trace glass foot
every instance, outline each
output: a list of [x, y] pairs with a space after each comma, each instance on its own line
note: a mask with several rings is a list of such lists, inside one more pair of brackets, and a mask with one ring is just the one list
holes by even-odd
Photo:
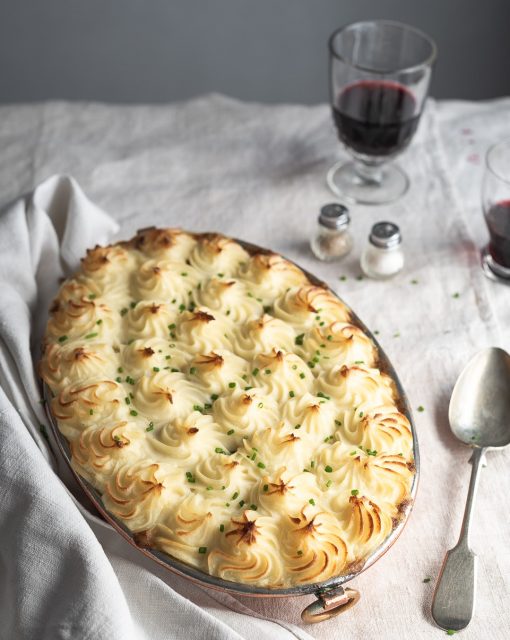
[[383, 165], [375, 170], [367, 167], [367, 172], [362, 175], [359, 166], [354, 162], [346, 162], [341, 161], [332, 166], [327, 175], [327, 184], [334, 194], [342, 199], [347, 199], [362, 204], [387, 204], [400, 198], [409, 189], [409, 180], [407, 176], [400, 168], [393, 164]]
[[489, 251], [487, 246], [481, 251], [481, 263], [484, 274], [491, 280], [505, 284], [510, 286], [510, 269], [503, 267], [494, 261]]

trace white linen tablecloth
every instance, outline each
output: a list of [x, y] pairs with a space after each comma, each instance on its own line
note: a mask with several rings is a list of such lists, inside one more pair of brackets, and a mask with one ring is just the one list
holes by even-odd
[[[87, 200], [75, 182], [56, 177], [0, 214], [0, 509], [0, 639], [85, 639], [248, 638], [431, 638], [445, 635], [431, 622], [430, 605], [435, 580], [445, 552], [457, 540], [469, 476], [468, 452], [449, 432], [447, 414], [449, 395], [459, 371], [477, 349], [494, 344], [510, 350], [510, 289], [486, 280], [480, 270], [478, 249], [486, 240], [479, 200], [484, 153], [489, 144], [510, 135], [510, 99], [482, 103], [430, 102], [415, 140], [400, 160], [412, 178], [411, 190], [391, 207], [351, 207], [355, 250], [344, 262], [326, 265], [315, 260], [307, 248], [320, 205], [333, 199], [325, 185], [325, 172], [342, 153], [336, 140], [328, 107], [262, 106], [213, 95], [176, 105], [127, 107], [58, 103], [0, 107], [0, 204], [6, 205], [54, 174], [72, 174], [92, 202], [112, 216], [120, 227]], [[379, 562], [352, 583], [363, 595], [356, 608], [331, 621], [306, 627], [299, 622], [300, 610], [314, 598], [258, 599], [230, 596], [199, 587], [151, 565], [79, 504], [54, 472], [59, 472], [72, 488], [62, 465], [55, 460], [39, 427], [45, 420], [30, 362], [58, 277], [72, 269], [84, 248], [109, 237], [124, 238], [150, 223], [196, 230], [216, 230], [280, 251], [329, 283], [374, 331], [398, 371], [413, 407], [424, 406], [424, 412], [415, 412], [422, 460], [420, 487], [412, 516], [399, 541]], [[488, 467], [483, 471], [471, 544], [480, 556], [477, 611], [463, 638], [505, 640], [510, 636], [510, 584], [509, 451], [488, 454]], [[373, 221], [391, 219], [401, 226], [407, 258], [405, 270], [392, 281], [377, 282], [359, 278], [359, 253]]]

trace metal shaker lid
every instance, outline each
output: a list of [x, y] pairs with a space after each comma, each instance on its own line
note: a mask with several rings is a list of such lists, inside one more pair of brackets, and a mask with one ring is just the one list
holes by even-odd
[[330, 203], [325, 205], [321, 208], [318, 220], [320, 225], [332, 230], [340, 230], [348, 226], [350, 222], [350, 215], [347, 207], [339, 203]]
[[392, 222], [382, 221], [373, 225], [369, 238], [369, 241], [376, 247], [387, 249], [398, 246], [402, 241], [402, 237], [398, 226]]

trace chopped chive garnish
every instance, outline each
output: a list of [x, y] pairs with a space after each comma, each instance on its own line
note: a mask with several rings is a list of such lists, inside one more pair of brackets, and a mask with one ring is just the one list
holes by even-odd
[[302, 371], [299, 375], [301, 379], [305, 379], [305, 373], [303, 372]]
[[96, 322], [97, 325], [101, 325], [103, 321], [102, 319], [98, 319]]
[[351, 495], [353, 496], [357, 496], [359, 494], [359, 490], [357, 489], [352, 489], [351, 491]]
[[227, 451], [220, 447], [216, 447], [215, 450], [216, 453], [220, 454], [229, 455]]
[[220, 532], [224, 532], [225, 527], [224, 524], [220, 524], [219, 528]]
[[238, 504], [239, 504], [240, 507], [243, 507], [245, 503], [245, 501], [244, 500], [240, 500]]
[[190, 370], [190, 374], [192, 375], [196, 373], [196, 367], [191, 367]]
[[364, 414], [364, 412], [362, 411], [359, 412], [359, 417], [362, 418]]
[[116, 382], [121, 383], [122, 381], [121, 377], [119, 376], [117, 377], [116, 378]]
[[258, 404], [258, 408], [263, 408], [264, 404], [263, 406], [263, 402], [259, 402]]
[[227, 433], [227, 435], [231, 435], [234, 434], [234, 429], [230, 429]]
[[131, 402], [131, 401], [129, 397], [125, 397], [125, 402], [128, 406]]
[[301, 335], [296, 336], [295, 340], [295, 344], [301, 346], [303, 345], [304, 333], [300, 334]]
[[252, 371], [252, 375], [255, 377], [259, 373], [259, 369], [258, 368], [254, 368]]
[[240, 495], [239, 494], [237, 491], [233, 494], [231, 499], [233, 500], [238, 499], [236, 498]]
[[265, 374], [268, 375], [272, 373], [270, 369], [265, 369]]
[[310, 500], [309, 498], [309, 503], [314, 506], [315, 506], [315, 502], [313, 498], [311, 498]]
[[268, 484], [265, 484], [263, 487], [263, 491], [266, 492], [267, 492], [269, 488]]
[[332, 467], [330, 465], [326, 465], [324, 468], [325, 472], [330, 473], [333, 471]]
[[303, 555], [303, 551], [302, 550], [298, 550], [297, 553], [298, 556], [302, 556]]
[[61, 343], [66, 341], [67, 339], [68, 341], [68, 337], [67, 335], [63, 335], [59, 337], [58, 340]]
[[205, 554], [207, 551], [207, 547], [199, 547], [198, 552], [201, 554]]
[[236, 383], [234, 382], [230, 382], [228, 385], [229, 388], [234, 388], [236, 387]]
[[335, 419], [335, 425], [340, 426], [342, 425], [342, 422], [338, 420]]
[[355, 450], [353, 451], [349, 454], [351, 456], [356, 455], [357, 451]]
[[213, 402], [217, 400], [219, 396], [216, 394], [212, 394], [211, 397], [211, 401], [213, 401]]
[[424, 411], [424, 407], [420, 405], [417, 409], [418, 412], [422, 412]]
[[181, 313], [186, 309], [185, 305], [181, 303], [178, 308]]
[[318, 397], [323, 398], [327, 400], [330, 400], [330, 396], [328, 396], [322, 392], [318, 392], [317, 395]]
[[95, 337], [99, 335], [98, 334], [97, 332], [93, 332], [88, 334], [84, 337], [87, 339], [90, 339]]
[[89, 411], [89, 415], [93, 415], [94, 411], [95, 410], [91, 409]]
[[94, 300], [96, 298], [96, 294], [92, 293], [88, 295], [88, 297], [90, 300]]
[[153, 430], [154, 429], [154, 425], [152, 421], [150, 423], [149, 421], [148, 427], [147, 425], [146, 431], [149, 432]]
[[332, 335], [328, 335], [327, 338], [328, 341], [330, 341], [334, 338], [333, 337]]
[[153, 371], [155, 372], [159, 372], [160, 370], [160, 368], [158, 367], [153, 367]]
[[131, 416], [137, 416], [138, 414], [139, 413], [135, 410], [131, 410], [130, 413]]
[[423, 578], [423, 583], [428, 583], [432, 580], [430, 579], [432, 578], [428, 577], [424, 579]]
[[326, 487], [329, 488], [331, 486], [332, 482], [332, 480], [328, 480], [326, 483]]
[[296, 429], [300, 429], [301, 428], [301, 424], [296, 424], [294, 428]]
[[266, 466], [263, 462], [259, 462], [257, 465], [258, 468], [264, 469]]
[[289, 390], [289, 396], [290, 398], [294, 398], [295, 397], [295, 393], [292, 389], [290, 392]]
[[313, 468], [314, 468], [315, 464], [315, 461], [312, 460], [310, 464], [310, 467]]
[[255, 504], [251, 504], [249, 508], [252, 510], [257, 510], [257, 506]]

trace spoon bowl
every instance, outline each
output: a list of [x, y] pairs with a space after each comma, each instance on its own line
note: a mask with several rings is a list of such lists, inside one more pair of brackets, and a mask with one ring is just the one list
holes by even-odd
[[451, 430], [458, 439], [471, 446], [490, 448], [500, 448], [510, 444], [510, 355], [502, 349], [493, 347], [478, 352], [464, 368], [455, 385], [449, 405], [449, 419]]

